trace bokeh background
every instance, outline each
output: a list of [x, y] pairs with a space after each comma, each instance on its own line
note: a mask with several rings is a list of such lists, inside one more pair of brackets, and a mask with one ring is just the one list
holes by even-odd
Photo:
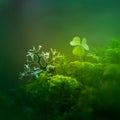
[[4, 90], [12, 87], [16, 86], [19, 81], [18, 76], [19, 72], [23, 70], [23, 66], [25, 62], [25, 57], [27, 50], [33, 46], [37, 46], [41, 44], [47, 52], [50, 48], [55, 48], [60, 51], [66, 54], [71, 54], [71, 48], [69, 45], [69, 41], [71, 41], [74, 36], [86, 37], [90, 46], [95, 46], [102, 47], [108, 43], [111, 38], [116, 38], [120, 37], [120, 8], [120, 4], [119, 0], [0, 0], [0, 89]]

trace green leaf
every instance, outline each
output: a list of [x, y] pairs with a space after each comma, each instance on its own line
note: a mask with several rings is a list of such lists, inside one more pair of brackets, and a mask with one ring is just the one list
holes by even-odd
[[83, 47], [79, 45], [79, 46], [74, 47], [72, 53], [73, 51], [73, 54], [78, 56], [81, 57], [84, 55], [84, 51], [85, 52]]
[[86, 50], [89, 50], [89, 46], [87, 44], [86, 38], [83, 38], [82, 43], [81, 42], [82, 47]]
[[74, 37], [72, 41], [70, 43], [71, 46], [75, 46], [80, 45], [80, 38], [78, 37]]

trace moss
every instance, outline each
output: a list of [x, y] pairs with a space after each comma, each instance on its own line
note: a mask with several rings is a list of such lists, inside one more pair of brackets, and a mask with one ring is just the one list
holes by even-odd
[[120, 72], [120, 65], [118, 64], [107, 64], [104, 69], [104, 73], [103, 74], [104, 80], [110, 80], [108, 81], [113, 80], [117, 80], [117, 82], [119, 82]]
[[[27, 102], [26, 104], [30, 106], [35, 110], [34, 115], [36, 119], [40, 119], [40, 118], [48, 120], [71, 120], [71, 119], [75, 120], [84, 119], [82, 120], [95, 119], [113, 119], [112, 115], [115, 117], [115, 116], [119, 115], [120, 103], [119, 104], [120, 99], [119, 95], [120, 91], [120, 82], [119, 78], [120, 74], [120, 49], [117, 44], [116, 44], [111, 47], [105, 48], [107, 49], [102, 50], [101, 54], [97, 54], [89, 53], [91, 54], [86, 54], [84, 61], [77, 60], [72, 62], [73, 61], [67, 60], [65, 56], [63, 56], [56, 60], [55, 64], [51, 64], [54, 66], [48, 66], [49, 70], [47, 70], [41, 73], [38, 77], [38, 78], [25, 85], [27, 97]], [[111, 115], [107, 115], [108, 113], [112, 113], [113, 114]]]
[[[53, 76], [49, 82], [50, 87], [49, 88], [49, 89], [51, 96], [52, 94], [51, 99], [53, 99], [57, 102], [61, 102], [61, 104], [66, 103], [64, 104], [69, 104], [71, 100], [72, 103], [74, 100], [74, 99], [78, 98], [79, 95], [81, 90], [82, 90], [82, 86], [75, 78], [67, 77], [69, 76], [55, 75], [57, 76]], [[63, 101], [60, 101], [61, 100]]]
[[100, 57], [95, 54], [91, 53], [88, 53], [85, 58], [85, 61], [88, 61], [94, 63], [99, 63], [100, 59]]
[[107, 49], [105, 56], [106, 56], [105, 59], [106, 62], [109, 63], [114, 64], [112, 63], [116, 64], [120, 64], [120, 48], [111, 48]]
[[103, 64], [97, 63], [84, 62], [74, 61], [75, 62], [71, 62], [69, 66], [69, 68], [67, 72], [68, 72], [67, 74], [72, 77], [77, 79], [79, 81], [84, 85], [88, 85], [93, 86], [93, 85], [97, 87], [100, 86], [102, 80], [103, 68]]

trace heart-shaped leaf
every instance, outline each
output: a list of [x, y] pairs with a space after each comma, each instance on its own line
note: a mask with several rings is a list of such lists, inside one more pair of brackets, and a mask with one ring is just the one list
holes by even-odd
[[70, 43], [71, 46], [75, 46], [80, 45], [80, 38], [78, 37], [74, 37], [72, 41]]
[[81, 57], [83, 56], [85, 51], [84, 52], [84, 48], [80, 45], [75, 47], [74, 46], [72, 53], [73, 51], [73, 54], [78, 56]]
[[83, 38], [82, 43], [81, 42], [82, 47], [86, 50], [89, 50], [89, 46], [87, 44], [86, 38]]

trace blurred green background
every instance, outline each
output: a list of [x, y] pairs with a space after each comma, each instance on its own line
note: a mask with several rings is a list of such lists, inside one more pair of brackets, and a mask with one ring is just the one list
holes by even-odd
[[71, 54], [71, 48], [69, 45], [69, 41], [71, 41], [74, 36], [78, 35], [81, 37], [87, 37], [89, 46], [97, 46], [101, 47], [105, 45], [109, 42], [109, 39], [114, 37], [117, 38], [119, 37], [120, 27], [120, 6], [119, 8], [120, 2], [117, 0], [60, 0], [5, 0], [0, 0], [0, 89], [7, 89], [16, 86], [19, 81], [18, 76], [19, 72], [23, 70], [23, 65], [25, 62], [25, 57], [27, 50], [33, 46], [37, 46], [40, 44], [47, 50], [52, 47], [66, 54]]

